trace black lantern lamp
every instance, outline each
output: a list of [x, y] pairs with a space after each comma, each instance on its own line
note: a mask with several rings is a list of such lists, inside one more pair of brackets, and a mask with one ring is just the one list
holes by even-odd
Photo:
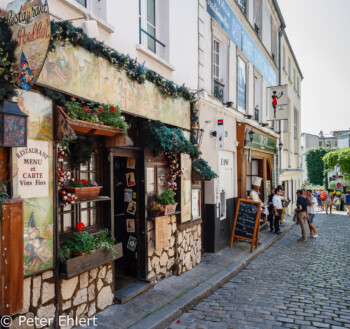
[[281, 152], [283, 145], [283, 143], [281, 141], [279, 144], [279, 149]]
[[253, 141], [255, 132], [251, 129], [248, 133], [249, 135], [250, 141], [252, 144]]
[[27, 121], [28, 115], [22, 112], [17, 103], [5, 99], [0, 102], [0, 146], [7, 147], [23, 147], [27, 146]]
[[195, 144], [200, 145], [203, 137], [204, 130], [199, 128], [200, 127], [192, 127], [192, 134]]

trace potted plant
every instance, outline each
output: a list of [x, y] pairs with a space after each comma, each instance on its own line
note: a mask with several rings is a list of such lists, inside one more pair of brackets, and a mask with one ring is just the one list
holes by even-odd
[[175, 201], [175, 193], [172, 189], [168, 189], [160, 194], [156, 194], [156, 199], [155, 197], [156, 202], [160, 203], [161, 204], [164, 211], [164, 215], [168, 215], [174, 213], [176, 209], [177, 205], [177, 204]]
[[160, 215], [164, 210], [162, 205], [158, 202], [156, 201], [152, 201], [149, 206], [150, 212], [152, 217], [156, 217]]
[[99, 194], [102, 187], [103, 186], [99, 186], [96, 182], [93, 182], [93, 183], [89, 180], [84, 179], [80, 180], [73, 180], [73, 179], [69, 182], [69, 186], [64, 186], [63, 189], [62, 193], [63, 197], [63, 199], [66, 194], [74, 194], [76, 197], [76, 201], [82, 201], [95, 200]]
[[77, 224], [76, 231], [72, 235], [59, 249], [60, 271], [61, 277], [67, 279], [82, 273], [96, 267], [112, 261], [123, 256], [122, 243], [115, 244], [115, 240], [108, 231], [101, 231], [94, 235], [84, 231], [84, 224], [80, 222]]

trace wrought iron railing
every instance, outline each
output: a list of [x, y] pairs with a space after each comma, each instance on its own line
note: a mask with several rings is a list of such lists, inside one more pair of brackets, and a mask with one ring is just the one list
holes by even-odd
[[222, 83], [216, 80], [214, 80], [214, 97], [216, 98], [222, 102], [224, 102], [224, 91], [225, 85]]
[[157, 44], [161, 45], [164, 49], [166, 46], [166, 45], [157, 39], [151, 34], [145, 30], [140, 26], [139, 29], [139, 39], [140, 45], [142, 42], [142, 33], [146, 34], [147, 36], [147, 37], [151, 38], [154, 42], [154, 52], [157, 53]]

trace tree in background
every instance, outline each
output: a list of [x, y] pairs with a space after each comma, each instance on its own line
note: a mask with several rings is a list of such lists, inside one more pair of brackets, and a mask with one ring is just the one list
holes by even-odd
[[332, 151], [325, 154], [322, 159], [324, 164], [325, 171], [329, 171], [333, 170], [336, 165], [339, 165], [342, 174], [344, 175], [345, 179], [350, 179], [350, 148], [345, 148], [341, 149], [337, 149], [333, 150]]
[[325, 148], [319, 147], [321, 148], [316, 148], [308, 150], [306, 154], [306, 158], [308, 178], [309, 183], [313, 184], [314, 185], [324, 185], [324, 163], [322, 159], [327, 153], [333, 150], [332, 148]]

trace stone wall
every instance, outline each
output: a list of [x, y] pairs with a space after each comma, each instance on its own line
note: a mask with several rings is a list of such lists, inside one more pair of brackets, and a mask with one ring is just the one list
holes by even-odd
[[[112, 305], [114, 296], [113, 291], [113, 280], [112, 263], [100, 266], [68, 280], [60, 279], [60, 290], [58, 298], [60, 315], [72, 317], [90, 317], [109, 306]], [[56, 314], [55, 285], [55, 280], [53, 275], [53, 271], [48, 271], [36, 276], [24, 279], [24, 289], [23, 310], [17, 315], [24, 315], [28, 318], [33, 318], [36, 316], [39, 318], [54, 319]], [[33, 326], [29, 326], [19, 325], [19, 317], [15, 316], [11, 328], [18, 328], [25, 329], [29, 328], [33, 329]], [[72, 327], [63, 327], [60, 329], [67, 329]]]
[[191, 269], [200, 263], [201, 259], [201, 221], [185, 224], [177, 225], [176, 216], [174, 215], [168, 217], [168, 232], [169, 246], [163, 249], [155, 250], [155, 234], [154, 221], [150, 219], [147, 223], [148, 260], [148, 273], [147, 278], [152, 281], [155, 282], [172, 275], [180, 275], [186, 271]]
[[174, 215], [172, 216], [168, 216], [168, 230], [169, 246], [163, 249], [155, 250], [155, 238], [154, 221], [150, 219], [147, 223], [147, 231], [148, 253], [148, 272], [147, 279], [156, 282], [163, 278], [173, 275], [174, 266], [175, 262], [175, 236], [177, 228], [176, 220], [176, 216]]
[[112, 266], [111, 263], [93, 269], [80, 275], [67, 280], [60, 280], [60, 291], [59, 300], [61, 315], [72, 317], [90, 317], [109, 306], [112, 305], [114, 296], [113, 291], [113, 277]]
[[[56, 307], [55, 300], [55, 282], [53, 274], [53, 271], [47, 271], [42, 274], [24, 279], [23, 307], [19, 315], [25, 315], [26, 318], [33, 318], [36, 316], [42, 318], [48, 318], [52, 319], [55, 318]], [[19, 323], [19, 317], [14, 315], [13, 320], [13, 324], [10, 328], [22, 328], [20, 329], [34, 328], [33, 326], [29, 327]]]
[[201, 262], [201, 223], [196, 225], [189, 225], [181, 231], [181, 227], [177, 233], [176, 240], [176, 275], [180, 275], [185, 272], [191, 269], [197, 265]]

